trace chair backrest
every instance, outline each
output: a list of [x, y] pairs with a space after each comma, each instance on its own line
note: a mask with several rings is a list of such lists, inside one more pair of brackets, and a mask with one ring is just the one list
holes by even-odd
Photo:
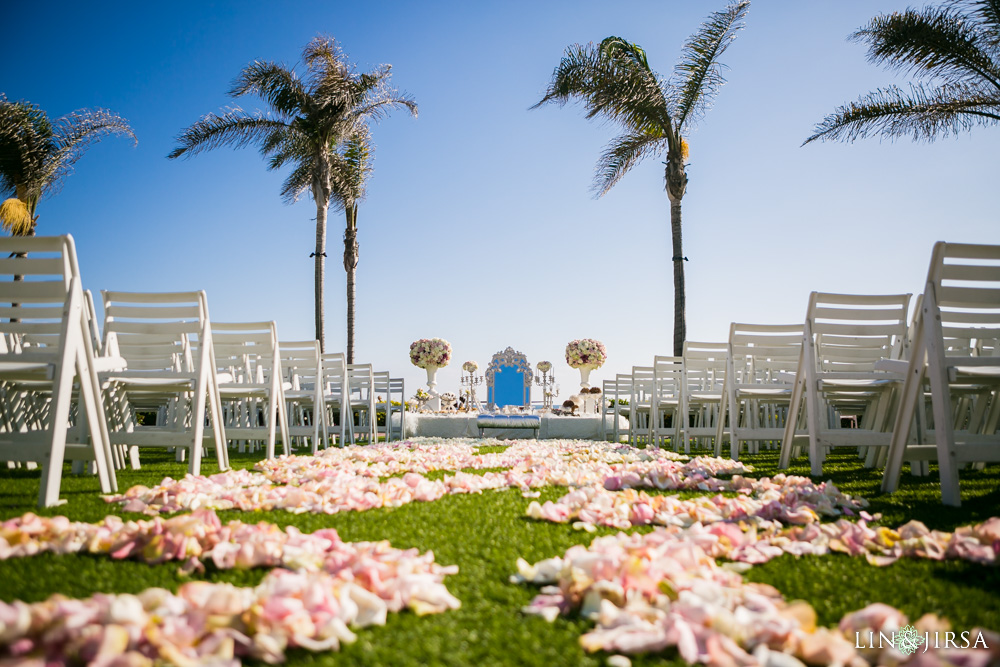
[[652, 398], [655, 392], [655, 382], [654, 367], [650, 366], [633, 366], [631, 376], [631, 393], [630, 404], [647, 404]]
[[[211, 357], [211, 336], [206, 295], [204, 291], [164, 293], [137, 293], [101, 290], [105, 316], [103, 347], [105, 354], [120, 356], [127, 360], [129, 371], [171, 371], [192, 372]], [[198, 356], [192, 352], [204, 344], [208, 346]]]
[[274, 372], [282, 377], [275, 321], [265, 322], [227, 323], [211, 322], [213, 341], [217, 370], [231, 374], [233, 382], [263, 384], [269, 380]]
[[801, 351], [804, 328], [802, 324], [761, 325], [757, 324], [732, 323], [730, 329], [729, 348], [733, 361], [731, 369], [734, 374], [733, 382], [745, 384], [781, 382], [779, 373], [792, 373], [796, 371]]
[[290, 386], [292, 391], [304, 391], [310, 389], [314, 389], [323, 382], [323, 369], [319, 342], [314, 340], [306, 341], [279, 341], [279, 354], [285, 379]]
[[390, 386], [390, 373], [387, 371], [379, 371], [377, 372], [373, 372], [373, 391], [377, 397], [381, 398], [382, 401], [388, 401], [388, 397]]
[[[68, 235], [51, 237], [0, 237], [0, 333], [5, 334], [7, 352], [21, 352], [33, 346], [57, 348], [61, 345], [65, 302], [74, 278], [79, 284], [79, 271], [73, 238]], [[8, 276], [12, 278], [20, 276], [18, 280], [6, 280]]]
[[393, 400], [391, 397], [398, 394], [399, 398], [398, 401], [400, 404], [404, 403], [406, 399], [405, 394], [405, 382], [404, 378], [390, 378], [387, 400]]
[[[978, 356], [995, 356], [996, 343], [1000, 336], [1000, 245], [979, 245], [938, 242], [934, 247], [924, 298], [924, 317], [940, 317], [942, 334], [945, 339], [961, 339], [980, 349]], [[926, 303], [928, 290], [933, 290], [933, 304]], [[929, 304], [936, 309], [933, 314], [926, 311]]]
[[883, 358], [900, 358], [906, 355], [904, 347], [907, 334], [907, 311], [911, 294], [879, 295], [850, 295], [813, 292], [810, 297], [805, 326], [805, 337], [811, 337], [815, 348], [815, 360], [818, 372], [872, 372], [876, 362]]
[[716, 391], [721, 389], [725, 377], [726, 363], [728, 352], [728, 343], [685, 341], [683, 348], [684, 384], [687, 391]]
[[331, 398], [342, 399], [346, 374], [346, 362], [344, 353], [324, 353], [322, 356], [323, 380], [324, 391]]
[[654, 364], [655, 394], [658, 400], [667, 400], [676, 398], [679, 394], [683, 376], [683, 357], [656, 355], [654, 359]]
[[352, 396], [356, 395], [364, 399], [368, 399], [372, 394], [374, 382], [374, 375], [371, 364], [346, 364], [348, 387]]

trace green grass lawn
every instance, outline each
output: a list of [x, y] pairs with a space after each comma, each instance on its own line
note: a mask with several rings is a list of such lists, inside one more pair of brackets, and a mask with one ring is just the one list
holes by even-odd
[[[565, 525], [530, 520], [523, 515], [530, 500], [513, 489], [480, 495], [450, 495], [430, 503], [415, 502], [398, 508], [325, 515], [296, 515], [281, 511], [262, 513], [220, 512], [221, 520], [268, 521], [282, 526], [294, 525], [307, 532], [333, 526], [345, 541], [389, 540], [394, 547], [433, 551], [438, 564], [459, 566], [460, 572], [444, 580], [450, 592], [463, 602], [460, 610], [422, 617], [409, 612], [390, 614], [386, 626], [358, 630], [358, 641], [334, 653], [290, 652], [289, 665], [600, 665], [606, 655], [584, 653], [577, 640], [591, 625], [580, 617], [562, 618], [551, 624], [519, 612], [536, 595], [538, 587], [508, 583], [518, 557], [533, 562], [563, 553], [571, 545], [589, 543], [593, 536]], [[789, 599], [804, 599], [815, 607], [821, 624], [834, 625], [843, 614], [879, 600], [901, 609], [913, 620], [930, 611], [947, 617], [958, 631], [978, 626], [1000, 630], [1000, 569], [957, 561], [942, 562], [903, 560], [883, 569], [869, 565], [864, 559], [837, 554], [821, 557], [782, 557], [748, 571], [746, 579], [772, 584]], [[891, 496], [880, 494], [881, 471], [865, 470], [855, 454], [841, 451], [828, 458], [826, 476], [844, 491], [870, 499], [870, 511], [883, 513], [882, 525], [895, 526], [916, 518], [934, 529], [947, 530], [1000, 514], [1000, 465], [962, 473], [963, 507], [943, 508], [936, 473], [918, 479], [904, 472], [900, 490]], [[56, 593], [78, 598], [100, 592], [137, 592], [153, 586], [175, 589], [190, 578], [178, 574], [178, 562], [150, 565], [87, 555], [46, 555], [0, 561], [0, 599], [38, 601]], [[97, 478], [66, 476], [62, 493], [67, 505], [37, 513], [49, 515], [63, 514], [74, 520], [96, 521], [109, 514], [125, 514], [99, 498]], [[40, 475], [37, 471], [0, 470], [0, 520], [35, 510]], [[117, 473], [121, 490], [137, 484], [154, 485], [165, 476], [182, 477], [187, 467], [158, 450], [143, 450], [143, 470]], [[209, 566], [203, 578], [251, 586], [262, 578], [265, 571], [218, 571]], [[760, 477], [778, 472], [776, 451], [746, 457]], [[683, 665], [672, 650], [665, 654], [633, 657], [633, 665]], [[232, 453], [232, 466], [250, 468], [259, 457]], [[565, 488], [543, 488], [540, 501], [561, 497]], [[808, 462], [799, 458], [789, 473], [808, 475]], [[203, 473], [216, 472], [213, 456], [204, 458]]]

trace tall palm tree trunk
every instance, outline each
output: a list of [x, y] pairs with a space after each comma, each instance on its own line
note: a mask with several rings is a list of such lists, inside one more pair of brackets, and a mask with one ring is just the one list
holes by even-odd
[[356, 223], [357, 213], [356, 205], [345, 206], [346, 224], [344, 238], [344, 267], [347, 274], [347, 329], [346, 362], [350, 364], [354, 363], [354, 348], [356, 284], [356, 270], [359, 259], [359, 245], [357, 239], [357, 227]]
[[673, 260], [674, 294], [674, 329], [673, 342], [674, 356], [682, 356], [684, 343], [686, 339], [686, 308], [684, 262], [682, 239], [681, 210], [681, 199], [670, 201]]
[[315, 270], [315, 309], [315, 335], [320, 344], [321, 351], [325, 351], [324, 307], [325, 246], [327, 226], [327, 201], [320, 197], [316, 197], [317, 208], [316, 229], [316, 246], [314, 254]]
[[687, 179], [681, 150], [677, 149], [676, 153], [669, 154], [665, 171], [665, 183], [670, 205], [672, 241], [672, 258], [674, 282], [674, 331], [673, 340], [674, 356], [682, 356], [684, 343], [686, 339], [686, 306], [684, 268], [685, 258], [683, 252], [681, 202], [686, 190]]

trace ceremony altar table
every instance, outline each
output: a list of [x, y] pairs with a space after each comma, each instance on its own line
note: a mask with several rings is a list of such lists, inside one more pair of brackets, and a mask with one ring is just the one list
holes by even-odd
[[[480, 438], [477, 425], [478, 413], [435, 414], [404, 412], [407, 437]], [[542, 414], [538, 435], [538, 439], [567, 439], [602, 440], [601, 415], [569, 416]], [[489, 437], [504, 439], [529, 439], [533, 437], [534, 431], [522, 429], [487, 429], [485, 435]], [[620, 418], [619, 431], [628, 433], [628, 423], [624, 418]], [[613, 423], [609, 416], [608, 421], [609, 433], [613, 432]]]

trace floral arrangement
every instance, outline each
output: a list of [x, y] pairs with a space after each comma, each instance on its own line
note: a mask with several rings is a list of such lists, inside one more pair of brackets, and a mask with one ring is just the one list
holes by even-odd
[[449, 342], [439, 338], [420, 339], [410, 344], [410, 359], [412, 364], [420, 368], [439, 367], [447, 366], [450, 361], [452, 353], [452, 347]]
[[463, 370], [471, 374], [476, 372], [479, 368], [477, 362], [469, 360], [465, 362], [462, 367]]
[[549, 372], [552, 368], [551, 362], [547, 361], [540, 361], [537, 365], [537, 370], [544, 374]]
[[442, 406], [453, 406], [458, 400], [457, 395], [452, 392], [447, 392], [441, 396], [441, 400]]
[[584, 367], [599, 368], [604, 364], [607, 358], [607, 352], [604, 344], [600, 341], [593, 339], [580, 339], [571, 341], [566, 347], [565, 354], [565, 358], [568, 365], [572, 368], [578, 369]]

